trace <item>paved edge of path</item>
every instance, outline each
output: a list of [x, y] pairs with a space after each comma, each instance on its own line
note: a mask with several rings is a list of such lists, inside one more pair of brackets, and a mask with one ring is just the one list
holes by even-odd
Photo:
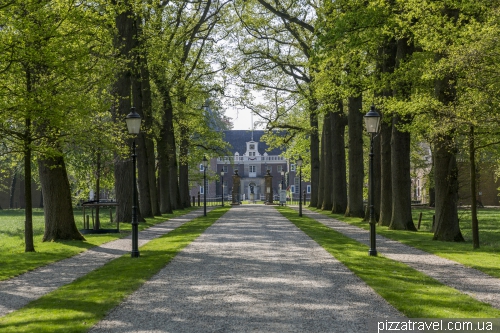
[[[23, 307], [29, 303], [58, 288], [70, 283], [79, 278], [104, 265], [108, 262], [121, 256], [131, 251], [131, 235], [97, 246], [73, 256], [37, 268], [10, 279], [2, 281], [0, 281], [0, 317]], [[158, 237], [162, 236], [199, 216], [204, 213], [199, 208], [186, 214], [166, 220], [166, 221], [152, 226], [139, 232], [139, 239], [138, 243], [139, 247]]]
[[[470, 296], [479, 301], [487, 303], [500, 310], [500, 279], [493, 277], [473, 268], [468, 267], [457, 262], [437, 256], [394, 240], [389, 239], [381, 235], [376, 235], [377, 247], [377, 252], [388, 258], [404, 263], [413, 268], [431, 277], [444, 284]], [[363, 244], [369, 245], [369, 232], [366, 230], [310, 210], [304, 209], [303, 214]]]
[[239, 206], [231, 209], [184, 249], [157, 274], [129, 296], [88, 332], [105, 333], [218, 332], [368, 332], [370, 321], [383, 318], [404, 318], [404, 316], [344, 265], [271, 206]]

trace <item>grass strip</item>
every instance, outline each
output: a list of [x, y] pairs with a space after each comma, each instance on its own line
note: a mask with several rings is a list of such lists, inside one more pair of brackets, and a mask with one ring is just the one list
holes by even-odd
[[[468, 267], [474, 268], [496, 278], [500, 278], [500, 253], [498, 245], [498, 241], [500, 234], [492, 231], [490, 226], [488, 238], [497, 238], [496, 243], [487, 245], [483, 245], [478, 249], [472, 249], [472, 241], [462, 242], [451, 242], [437, 241], [433, 240], [433, 233], [429, 231], [425, 231], [421, 230], [417, 232], [398, 230], [391, 230], [387, 227], [383, 226], [377, 226], [377, 233], [385, 237], [422, 250], [435, 255], [458, 262]], [[360, 218], [346, 217], [342, 215], [335, 214], [317, 209], [310, 209], [310, 210], [367, 230], [369, 230], [369, 224]], [[481, 233], [486, 239], [485, 230], [481, 230]], [[482, 214], [492, 213], [483, 211]], [[493, 222], [497, 224], [498, 218]]]
[[477, 301], [471, 297], [460, 292], [453, 288], [446, 286], [434, 279], [402, 263], [381, 256], [373, 257], [368, 256], [368, 247], [308, 217], [299, 217], [296, 211], [290, 208], [277, 206], [277, 210], [284, 216], [358, 276], [393, 306], [406, 316], [412, 318], [500, 318], [500, 311], [485, 303]]
[[0, 333], [17, 332], [37, 333], [46, 332], [86, 332], [129, 295], [159, 271], [185, 247], [199, 236], [211, 225], [221, 217], [230, 207], [215, 209], [208, 213], [207, 217], [198, 217], [163, 236], [151, 241], [140, 248], [140, 258], [132, 258], [127, 254], [110, 262], [104, 266], [71, 283], [56, 290], [30, 303], [25, 307], [4, 317], [0, 318]]
[[[4, 226], [0, 232], [0, 242], [4, 251], [0, 257], [0, 281], [8, 279], [45, 265], [70, 257], [96, 246], [118, 239], [123, 238], [129, 235], [131, 231], [131, 223], [120, 223], [120, 233], [100, 234], [90, 234], [84, 235], [87, 241], [68, 241], [42, 242], [44, 223], [42, 218], [37, 225], [38, 230], [34, 240], [36, 252], [24, 252], [24, 231], [17, 225], [24, 225], [24, 220], [20, 221], [15, 220], [10, 223], [5, 223], [11, 226], [8, 228]], [[162, 223], [170, 219], [184, 215], [198, 208], [194, 207], [183, 210], [177, 210], [172, 214], [149, 218], [144, 222], [139, 223], [139, 230], [145, 229], [157, 224]], [[101, 214], [102, 221], [106, 218], [106, 214]], [[11, 214], [20, 214], [20, 211], [11, 212]], [[103, 228], [114, 226], [114, 224], [103, 226]], [[24, 216], [18, 218], [24, 219]]]

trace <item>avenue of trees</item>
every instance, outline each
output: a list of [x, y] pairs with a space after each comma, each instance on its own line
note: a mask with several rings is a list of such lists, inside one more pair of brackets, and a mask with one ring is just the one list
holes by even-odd
[[[471, 166], [471, 196], [475, 200], [475, 166], [484, 155], [495, 160], [498, 141], [500, 64], [500, 8], [498, 0], [341, 0], [321, 2], [306, 0], [208, 0], [116, 1], [31, 0], [23, 2], [7, 1], [0, 5], [0, 157], [3, 170], [14, 170], [26, 180], [25, 251], [34, 251], [31, 221], [31, 178], [35, 179], [42, 189], [45, 220], [44, 242], [62, 239], [84, 239], [75, 226], [72, 208], [78, 195], [83, 198], [99, 184], [113, 187], [119, 205], [116, 216], [117, 221], [131, 222], [132, 193], [130, 151], [132, 140], [126, 132], [124, 119], [133, 106], [143, 119], [141, 134], [137, 137], [139, 209], [141, 219], [188, 207], [190, 180], [200, 176], [196, 169], [203, 156], [226, 155], [221, 131], [231, 127], [223, 117], [224, 102], [249, 109], [262, 117], [270, 144], [284, 146], [290, 159], [303, 155], [306, 165], [304, 172], [312, 183], [311, 206], [349, 216], [364, 217], [367, 137], [363, 127], [363, 116], [373, 104], [383, 117], [380, 134], [375, 138], [375, 203], [377, 222], [393, 229], [416, 230], [411, 214], [411, 184], [412, 150], [423, 145], [432, 151], [432, 166], [429, 183], [436, 212], [433, 234], [436, 240], [463, 241], [458, 219], [458, 197], [457, 156], [465, 156]], [[474, 247], [479, 247], [478, 222], [473, 209]], [[203, 108], [208, 101], [211, 112]]]

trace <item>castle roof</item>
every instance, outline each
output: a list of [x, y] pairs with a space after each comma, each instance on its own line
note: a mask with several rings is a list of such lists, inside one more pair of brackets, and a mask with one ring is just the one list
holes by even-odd
[[[231, 145], [230, 150], [233, 156], [237, 151], [241, 156], [247, 151], [246, 143], [252, 141], [252, 130], [230, 130], [228, 131], [224, 131], [224, 140]], [[267, 132], [263, 130], [253, 130], [253, 141], [259, 142], [258, 149], [259, 153], [262, 155], [267, 152], [268, 155], [278, 155], [282, 154], [282, 149], [276, 148], [269, 150], [269, 146], [264, 142], [260, 140], [262, 136]]]

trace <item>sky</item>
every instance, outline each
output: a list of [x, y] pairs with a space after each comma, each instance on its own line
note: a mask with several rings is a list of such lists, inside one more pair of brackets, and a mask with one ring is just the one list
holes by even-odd
[[[233, 130], [251, 130], [252, 126], [251, 125], [252, 121], [251, 118], [251, 111], [247, 109], [241, 109], [237, 110], [232, 108], [228, 108], [225, 112], [226, 116], [231, 117], [234, 125]], [[253, 119], [254, 122], [260, 119], [258, 116], [254, 114]]]
[[[225, 110], [225, 116], [232, 118], [233, 126], [234, 130], [252, 130], [252, 121], [251, 110], [238, 103], [238, 89], [234, 86], [230, 84], [227, 94], [234, 97], [223, 99], [223, 106]], [[251, 94], [253, 97], [253, 104], [264, 103], [264, 101], [260, 93], [256, 91], [252, 91]], [[262, 119], [258, 115], [254, 114], [253, 117], [253, 123]], [[262, 129], [265, 127], [261, 126], [259, 127], [254, 127], [254, 129]]]

